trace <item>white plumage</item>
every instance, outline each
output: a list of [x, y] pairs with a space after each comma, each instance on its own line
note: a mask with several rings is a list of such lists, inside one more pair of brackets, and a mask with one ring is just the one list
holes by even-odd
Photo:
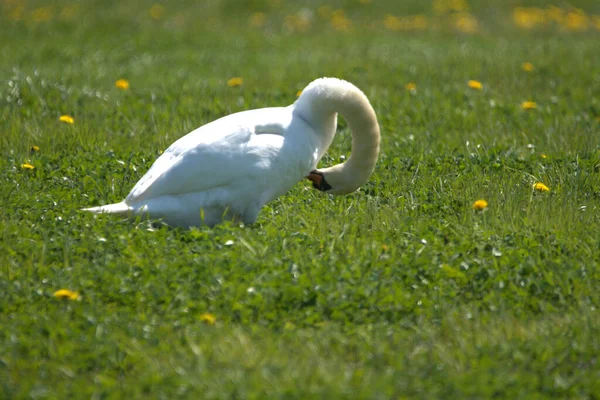
[[[333, 193], [345, 193], [354, 190], [368, 179], [374, 167], [379, 147], [379, 129], [374, 112], [364, 94], [350, 83], [333, 78], [322, 78], [311, 83], [303, 92], [297, 102], [287, 107], [267, 108], [235, 113], [198, 128], [175, 142], [158, 158], [149, 170], [137, 183], [122, 203], [84, 209], [89, 212], [148, 216], [154, 219], [160, 219], [172, 226], [214, 225], [225, 219], [241, 220], [246, 223], [254, 223], [263, 205], [288, 191], [300, 180], [307, 177], [313, 181], [316, 188]], [[314, 170], [318, 162], [330, 145], [335, 133], [337, 116], [336, 111], [352, 113], [346, 117], [353, 132], [353, 154], [347, 162], [321, 171]], [[356, 145], [366, 160], [357, 160]], [[354, 126], [362, 128], [362, 135], [355, 132]]]

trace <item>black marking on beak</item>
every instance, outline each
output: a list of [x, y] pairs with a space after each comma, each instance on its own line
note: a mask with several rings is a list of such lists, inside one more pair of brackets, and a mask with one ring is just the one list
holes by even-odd
[[326, 181], [324, 177], [323, 173], [320, 172], [316, 170], [312, 170], [306, 178], [312, 181], [313, 187], [319, 190], [324, 192], [333, 188], [330, 186]]

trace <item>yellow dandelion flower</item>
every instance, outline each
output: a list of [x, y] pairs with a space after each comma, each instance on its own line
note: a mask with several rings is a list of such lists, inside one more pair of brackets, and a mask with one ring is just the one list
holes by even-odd
[[386, 252], [387, 251], [389, 250], [389, 246], [385, 244], [382, 244], [381, 247], [382, 251]]
[[61, 115], [59, 119], [60, 122], [63, 122], [69, 124], [74, 124], [74, 119], [72, 116], [68, 115]]
[[488, 207], [488, 202], [485, 200], [481, 199], [476, 201], [472, 204], [473, 209], [481, 211]]
[[549, 187], [544, 184], [545, 183], [538, 182], [533, 185], [533, 189], [540, 192], [548, 192], [550, 191]]
[[52, 19], [53, 17], [53, 10], [51, 6], [47, 6], [45, 7], [41, 7], [34, 10], [31, 15], [33, 21], [36, 22], [46, 22]]
[[322, 5], [324, 6], [320, 6], [317, 10], [317, 12], [321, 18], [327, 19], [331, 16], [332, 10], [330, 6], [328, 5]]
[[267, 15], [263, 12], [255, 12], [250, 16], [249, 21], [250, 26], [254, 27], [259, 28], [265, 25], [267, 17]]
[[483, 88], [483, 86], [481, 82], [474, 80], [470, 80], [468, 81], [468, 85], [471, 89], [478, 90], [482, 90]]
[[296, 92], [296, 96], [299, 97], [302, 93], [304, 91], [300, 90]]
[[22, 164], [21, 167], [23, 169], [33, 170], [35, 167], [31, 164], [27, 162], [26, 162]]
[[240, 77], [233, 77], [227, 81], [227, 85], [230, 87], [238, 87], [242, 85], [243, 83], [243, 79]]
[[297, 327], [296, 326], [293, 322], [289, 321], [286, 321], [284, 325], [284, 330], [288, 331], [293, 330]]
[[216, 318], [213, 314], [209, 313], [204, 313], [199, 316], [200, 321], [201, 321], [209, 325], [214, 325], [216, 322]]
[[66, 289], [60, 289], [53, 294], [55, 298], [64, 299], [75, 300], [79, 299], [80, 296], [79, 296], [78, 292], [73, 291]]
[[592, 17], [592, 22], [595, 29], [600, 31], [600, 15], [596, 15]]
[[130, 85], [129, 81], [125, 79], [118, 79], [115, 83], [115, 87], [122, 90], [125, 90], [129, 89]]
[[410, 82], [405, 85], [406, 90], [413, 92], [416, 91], [417, 86], [416, 85], [415, 83], [411, 82]]
[[567, 13], [563, 21], [563, 27], [571, 31], [584, 31], [588, 29], [590, 24], [589, 18], [582, 9], [575, 9]]
[[522, 69], [527, 72], [530, 72], [534, 70], [535, 69], [532, 63], [528, 62], [526, 62], [522, 64]]
[[548, 156], [544, 153], [543, 152], [540, 156], [541, 158], [546, 159], [547, 157]]
[[164, 15], [166, 10], [164, 6], [159, 4], [155, 4], [150, 7], [150, 8], [148, 12], [151, 17], [156, 20], [161, 19]]
[[346, 16], [345, 12], [341, 9], [336, 9], [338, 10], [333, 11], [331, 15], [330, 22], [334, 29], [338, 31], [348, 31], [351, 27], [351, 21]]
[[479, 27], [477, 19], [471, 14], [467, 12], [461, 12], [456, 14], [454, 18], [454, 25], [456, 29], [464, 33], [473, 33], [477, 32]]
[[30, 149], [31, 152], [36, 152], [40, 151], [40, 147], [36, 145], [33, 145]]
[[521, 108], [525, 110], [537, 109], [537, 103], [532, 101], [526, 101], [521, 104]]

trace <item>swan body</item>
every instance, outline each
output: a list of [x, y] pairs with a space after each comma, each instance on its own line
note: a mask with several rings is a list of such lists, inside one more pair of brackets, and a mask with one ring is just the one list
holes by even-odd
[[[122, 202], [114, 204], [84, 209], [91, 212], [125, 215], [139, 215], [162, 220], [169, 225], [188, 227], [205, 224], [212, 226], [226, 219], [240, 220], [246, 223], [254, 223], [262, 206], [290, 190], [300, 179], [309, 178], [317, 189], [335, 194], [352, 192], [366, 181], [374, 168], [379, 148], [379, 128], [375, 114], [365, 95], [351, 83], [333, 78], [320, 78], [308, 85], [295, 103], [287, 107], [265, 108], [240, 112], [226, 116], [192, 131], [175, 142], [159, 157]], [[338, 110], [346, 118], [353, 133], [353, 150], [348, 162], [316, 171], [316, 165], [332, 142], [336, 130]]]

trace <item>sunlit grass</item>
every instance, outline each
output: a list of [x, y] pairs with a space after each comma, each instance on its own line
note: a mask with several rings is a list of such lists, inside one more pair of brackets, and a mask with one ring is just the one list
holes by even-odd
[[[594, 2], [508, 7], [504, 2], [446, 1], [424, 2], [344, 1], [294, 3], [274, 0], [249, 3], [225, 1], [204, 3], [140, 2], [84, 4], [7, 1], [1, 3], [0, 46], [0, 65], [0, 344], [0, 398], [62, 397], [201, 398], [532, 398], [553, 395], [568, 398], [590, 398], [599, 394], [598, 334], [600, 213], [600, 103], [596, 61], [600, 48], [594, 20], [600, 12]], [[378, 114], [382, 132], [381, 156], [373, 177], [356, 193], [338, 198], [321, 194], [304, 181], [262, 210], [256, 225], [231, 224], [186, 230], [79, 212], [80, 208], [120, 201], [168, 145], [194, 128], [235, 111], [292, 104], [306, 84], [320, 75], [347, 78], [366, 92]], [[322, 163], [327, 166], [348, 158], [352, 142], [344, 119], [339, 120], [339, 133]]]

